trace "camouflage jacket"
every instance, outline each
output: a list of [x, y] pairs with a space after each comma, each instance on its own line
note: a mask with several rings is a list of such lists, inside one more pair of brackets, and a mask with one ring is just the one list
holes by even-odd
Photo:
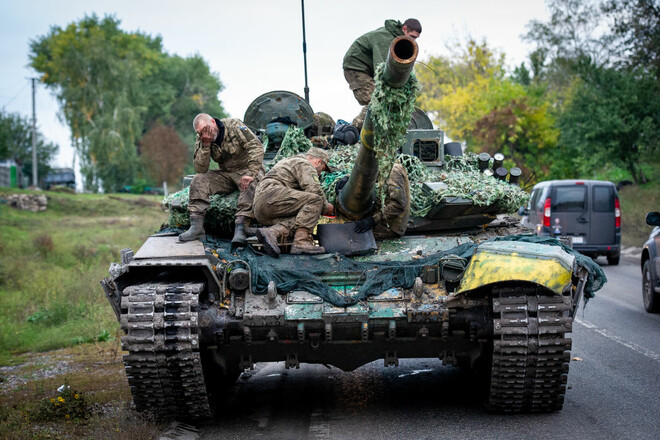
[[407, 228], [410, 214], [410, 189], [408, 176], [404, 166], [398, 163], [395, 163], [386, 183], [387, 190], [384, 209], [377, 208], [374, 218], [377, 224], [384, 222], [390, 230], [400, 235], [404, 234]]
[[255, 196], [260, 192], [274, 186], [283, 186], [289, 188], [312, 193], [317, 194], [326, 202], [326, 198], [322, 189], [317, 172], [313, 165], [307, 159], [305, 155], [298, 155], [279, 161], [264, 177], [258, 185]]
[[356, 39], [345, 54], [343, 61], [343, 69], [357, 70], [365, 73], [373, 77], [375, 73], [375, 68], [381, 63], [386, 61], [390, 45], [395, 37], [403, 35], [402, 27], [402, 23], [396, 20], [386, 20], [384, 26], [363, 35]]
[[241, 170], [247, 170], [245, 174], [255, 178], [263, 166], [264, 149], [262, 144], [254, 134], [241, 120], [233, 118], [226, 118], [221, 120], [215, 119], [218, 126], [224, 125], [224, 136], [219, 135], [220, 143], [216, 140], [208, 147], [203, 147], [198, 135], [196, 142], [193, 163], [196, 173], [204, 173], [208, 171], [211, 159], [218, 163], [219, 170], [229, 172]]

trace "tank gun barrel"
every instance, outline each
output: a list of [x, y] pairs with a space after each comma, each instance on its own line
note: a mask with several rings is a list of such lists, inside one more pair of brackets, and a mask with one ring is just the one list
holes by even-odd
[[[360, 135], [361, 145], [354, 165], [348, 181], [337, 198], [338, 209], [347, 217], [354, 220], [362, 218], [369, 214], [373, 208], [374, 198], [373, 190], [378, 176], [378, 163], [374, 149], [374, 127], [371, 110], [368, 108]], [[418, 47], [414, 39], [406, 36], [399, 36], [393, 40], [390, 46], [382, 77], [383, 81], [391, 88], [402, 88], [408, 81], [418, 54]]]

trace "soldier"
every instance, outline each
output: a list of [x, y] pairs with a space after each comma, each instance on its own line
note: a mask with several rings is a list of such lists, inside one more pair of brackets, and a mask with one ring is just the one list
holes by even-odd
[[344, 75], [359, 104], [364, 106], [359, 115], [353, 120], [352, 124], [361, 130], [370, 100], [375, 87], [374, 81], [375, 69], [381, 63], [386, 61], [390, 45], [397, 36], [405, 35], [415, 39], [419, 37], [422, 30], [420, 22], [416, 19], [410, 17], [403, 24], [395, 20], [386, 20], [384, 26], [363, 35], [354, 41], [344, 56], [343, 63]]
[[268, 255], [278, 257], [280, 253], [278, 240], [289, 236], [291, 230], [296, 229], [290, 254], [320, 254], [326, 252], [323, 247], [314, 245], [311, 234], [321, 215], [334, 213], [334, 206], [327, 202], [319, 181], [319, 175], [324, 170], [329, 171], [327, 153], [323, 150], [312, 146], [307, 152], [280, 161], [263, 177], [256, 190], [254, 208], [255, 217], [261, 224], [273, 226], [256, 229], [256, 235]]
[[[381, 210], [379, 200], [376, 203], [375, 213], [374, 214], [356, 222], [355, 232], [359, 233], [363, 233], [373, 228], [374, 237], [378, 240], [403, 236], [407, 228], [410, 214], [410, 193], [408, 176], [405, 167], [399, 163], [395, 163], [386, 182], [385, 208]], [[337, 193], [342, 189], [349, 177], [344, 177], [336, 186]]]
[[[197, 134], [193, 163], [197, 173], [190, 185], [188, 210], [190, 214], [191, 226], [189, 230], [179, 236], [179, 241], [188, 241], [205, 238], [203, 222], [206, 211], [210, 203], [210, 196], [214, 194], [225, 194], [240, 190], [237, 206], [234, 235], [231, 244], [242, 246], [246, 244], [245, 227], [253, 219], [252, 204], [256, 186], [263, 173], [263, 164], [264, 148], [260, 141], [242, 121], [232, 118], [218, 119], [206, 114], [199, 114], [194, 119], [193, 126]], [[219, 164], [219, 170], [209, 170], [210, 158]]]

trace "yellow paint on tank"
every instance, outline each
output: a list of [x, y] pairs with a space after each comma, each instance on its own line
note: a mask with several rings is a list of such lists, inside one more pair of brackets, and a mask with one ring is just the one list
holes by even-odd
[[536, 258], [513, 253], [506, 255], [482, 251], [475, 254], [472, 258], [461, 281], [458, 292], [465, 292], [485, 285], [507, 281], [521, 281], [532, 282], [543, 286], [559, 295], [571, 282], [572, 271], [559, 261], [552, 258]]

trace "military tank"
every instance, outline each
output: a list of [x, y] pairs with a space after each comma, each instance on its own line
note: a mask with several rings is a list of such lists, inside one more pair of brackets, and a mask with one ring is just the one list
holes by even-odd
[[[121, 250], [121, 262], [110, 265], [110, 276], [100, 282], [123, 330], [124, 363], [136, 410], [152, 412], [158, 417], [197, 420], [212, 416], [214, 405], [241, 373], [259, 362], [284, 362], [287, 368], [299, 368], [302, 363], [322, 363], [350, 371], [372, 361], [383, 360], [385, 366], [397, 366], [401, 358], [439, 358], [447, 365], [471, 369], [484, 379], [482, 387], [487, 408], [496, 412], [543, 412], [561, 410], [564, 401], [570, 357], [572, 320], [582, 298], [592, 296], [605, 279], [594, 263], [552, 238], [519, 234], [518, 225], [496, 221], [497, 209], [494, 205], [478, 205], [467, 197], [445, 196], [422, 216], [413, 216], [405, 237], [378, 242], [370, 254], [282, 255], [277, 259], [260, 254], [256, 248], [232, 249], [228, 240], [208, 235], [206, 241], [178, 242], [177, 231], [166, 229], [148, 238], [138, 251]], [[349, 222], [370, 215], [379, 166], [374, 144], [374, 120], [368, 111], [350, 178], [334, 201]], [[447, 160], [442, 132], [426, 126], [423, 116], [412, 114], [413, 129], [407, 131], [402, 149], [421, 160], [429, 168], [443, 170]], [[389, 87], [401, 87], [409, 80], [418, 49], [413, 39], [401, 37], [394, 41], [382, 76]], [[425, 191], [437, 191], [442, 182], [414, 182]], [[349, 232], [342, 240], [363, 249], [361, 241]]]

